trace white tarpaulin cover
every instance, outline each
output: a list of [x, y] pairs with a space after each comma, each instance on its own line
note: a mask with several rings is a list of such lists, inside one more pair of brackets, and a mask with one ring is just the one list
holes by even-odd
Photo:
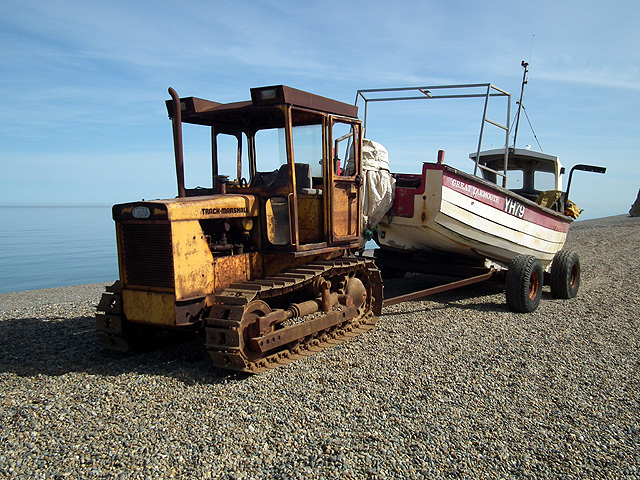
[[390, 175], [388, 152], [384, 146], [376, 142], [367, 139], [363, 139], [362, 155], [363, 157], [363, 167], [362, 224], [362, 232], [369, 226], [375, 227], [384, 216], [393, 204], [395, 187], [395, 179]]

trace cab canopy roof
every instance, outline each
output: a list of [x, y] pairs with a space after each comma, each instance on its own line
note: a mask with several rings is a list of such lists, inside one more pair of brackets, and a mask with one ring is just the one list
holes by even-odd
[[[288, 105], [308, 111], [310, 115], [297, 115], [294, 124], [317, 123], [317, 114], [322, 113], [338, 115], [357, 119], [357, 107], [355, 106], [282, 85], [266, 87], [251, 88], [251, 101], [237, 102], [224, 104], [193, 97], [180, 98], [180, 103], [182, 122], [205, 125], [214, 125], [218, 128], [243, 131], [248, 128], [256, 129], [281, 127], [284, 123], [283, 111], [278, 107]], [[174, 104], [173, 100], [167, 100], [166, 104], [168, 112], [170, 118], [174, 118]]]

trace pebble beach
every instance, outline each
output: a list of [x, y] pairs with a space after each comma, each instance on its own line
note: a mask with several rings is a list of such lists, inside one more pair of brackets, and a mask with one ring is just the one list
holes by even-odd
[[[407, 479], [462, 478], [476, 479], [567, 478], [640, 479], [640, 219], [622, 215], [573, 223], [565, 247], [578, 251], [582, 268], [580, 292], [573, 300], [555, 300], [545, 286], [539, 309], [527, 315], [509, 312], [500, 283], [488, 282], [386, 308], [375, 328], [349, 341], [289, 365], [255, 376], [213, 369], [200, 338], [136, 356], [101, 350], [94, 326], [95, 309], [105, 284], [0, 294], [0, 479], [52, 479], [75, 478], [126, 479], [170, 478], [183, 479]], [[431, 281], [424, 276], [412, 274], [384, 285], [388, 294]]]

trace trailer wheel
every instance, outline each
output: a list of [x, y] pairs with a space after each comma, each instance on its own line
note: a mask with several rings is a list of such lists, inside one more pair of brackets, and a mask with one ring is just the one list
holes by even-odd
[[551, 267], [550, 280], [551, 293], [554, 298], [565, 299], [574, 298], [577, 294], [580, 282], [580, 262], [577, 252], [570, 250], [561, 250], [555, 254]]
[[506, 300], [509, 307], [512, 311], [524, 313], [532, 312], [538, 307], [542, 293], [543, 277], [543, 270], [540, 262], [536, 257], [525, 255], [520, 255], [513, 260], [510, 265], [507, 273], [505, 291]]

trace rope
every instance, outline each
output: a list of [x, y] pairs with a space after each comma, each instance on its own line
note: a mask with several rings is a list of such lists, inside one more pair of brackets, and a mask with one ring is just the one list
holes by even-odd
[[536, 143], [537, 142], [541, 152], [544, 153], [540, 143], [534, 130], [525, 108], [524, 105], [521, 105], [526, 117], [534, 137], [536, 139]]

